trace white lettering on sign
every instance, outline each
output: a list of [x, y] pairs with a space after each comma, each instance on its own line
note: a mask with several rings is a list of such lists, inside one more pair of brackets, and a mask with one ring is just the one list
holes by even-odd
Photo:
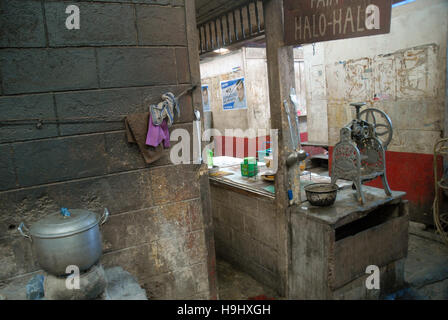
[[366, 28], [370, 30], [375, 29], [380, 29], [380, 12], [379, 8], [375, 5], [371, 4], [372, 5], [367, 6], [365, 13], [366, 15], [365, 24]]
[[78, 6], [74, 5], [69, 5], [66, 9], [65, 14], [70, 14], [66, 19], [65, 25], [68, 30], [72, 30], [74, 29], [79, 30], [80, 28], [80, 10]]
[[391, 5], [391, 0], [299, 0], [283, 0], [285, 25], [285, 43], [289, 45], [311, 43], [339, 39], [343, 39], [389, 33], [390, 29]]
[[[328, 31], [332, 32], [332, 36], [351, 34], [358, 32], [362, 32], [366, 30], [380, 29], [380, 11], [378, 6], [372, 4], [365, 7], [358, 5], [354, 7], [336, 8], [331, 12], [330, 16], [324, 13], [301, 16], [295, 16], [295, 40], [304, 42], [317, 37], [322, 37], [326, 36]], [[316, 8], [328, 6], [339, 3], [338, 1], [326, 0], [311, 0], [311, 8]]]
[[[316, 9], [320, 7], [319, 6], [323, 7], [327, 7], [332, 5], [334, 4], [338, 4], [338, 0], [311, 0], [311, 8], [316, 8]], [[316, 6], [314, 7], [314, 4], [316, 4]]]

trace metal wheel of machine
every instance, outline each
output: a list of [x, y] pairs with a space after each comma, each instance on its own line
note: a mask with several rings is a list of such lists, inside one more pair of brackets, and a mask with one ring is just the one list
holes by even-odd
[[448, 157], [448, 138], [444, 138], [436, 142], [434, 149], [434, 168], [435, 190], [435, 197], [433, 205], [433, 217], [435, 225], [439, 234], [442, 236], [448, 246], [448, 212], [440, 212], [443, 195], [448, 196], [448, 182], [446, 177], [439, 180], [438, 177], [439, 168], [438, 167], [438, 156]]
[[376, 132], [376, 134], [381, 141], [385, 150], [387, 150], [387, 146], [388, 146], [392, 139], [393, 134], [393, 130], [392, 123], [388, 115], [382, 111], [378, 109], [372, 108], [367, 108], [359, 113], [360, 119], [373, 124]]
[[442, 213], [440, 213], [439, 205], [439, 201], [436, 197], [433, 204], [433, 214], [434, 222], [438, 232], [442, 237], [445, 241], [448, 246], [448, 212]]

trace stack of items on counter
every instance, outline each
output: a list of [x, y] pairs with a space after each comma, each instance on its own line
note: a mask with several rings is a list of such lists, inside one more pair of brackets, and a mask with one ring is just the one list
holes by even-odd
[[242, 163], [240, 164], [241, 168], [241, 172], [242, 176], [250, 177], [255, 176], [258, 174], [258, 165], [257, 161], [255, 157], [246, 157]]
[[162, 95], [162, 101], [156, 105], [150, 105], [148, 112], [138, 113], [130, 115], [125, 118], [126, 135], [129, 143], [136, 143], [146, 163], [149, 164], [154, 162], [161, 158], [163, 149], [170, 147], [170, 138], [169, 129], [174, 122], [174, 110], [179, 118], [180, 111], [178, 102], [173, 93], [169, 92]]

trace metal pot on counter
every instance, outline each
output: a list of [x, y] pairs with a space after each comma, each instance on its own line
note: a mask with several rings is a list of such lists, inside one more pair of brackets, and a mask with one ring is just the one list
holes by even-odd
[[81, 271], [85, 271], [95, 264], [100, 259], [102, 252], [102, 245], [99, 227], [107, 221], [109, 214], [107, 208], [101, 217], [97, 214], [88, 210], [76, 209], [72, 209], [68, 210], [64, 208], [59, 211], [51, 214], [35, 223], [28, 229], [22, 221], [18, 229], [22, 235], [32, 241], [39, 265], [46, 271], [56, 276], [66, 275], [66, 268], [70, 265], [76, 265]]
[[307, 199], [311, 204], [315, 206], [319, 206], [323, 207], [332, 205], [336, 199], [338, 190], [340, 189], [336, 184], [332, 183], [314, 183], [308, 185], [304, 187]]

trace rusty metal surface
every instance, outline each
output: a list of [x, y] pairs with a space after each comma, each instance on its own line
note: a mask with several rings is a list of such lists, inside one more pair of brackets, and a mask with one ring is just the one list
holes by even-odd
[[[316, 42], [382, 34], [390, 32], [391, 12], [391, 0], [350, 0], [346, 1], [338, 0], [306, 0], [302, 1], [292, 0], [284, 0], [285, 43], [289, 45], [293, 45]], [[369, 21], [371, 15], [366, 12], [366, 8], [372, 4], [379, 8], [379, 28], [367, 29], [366, 20]]]

